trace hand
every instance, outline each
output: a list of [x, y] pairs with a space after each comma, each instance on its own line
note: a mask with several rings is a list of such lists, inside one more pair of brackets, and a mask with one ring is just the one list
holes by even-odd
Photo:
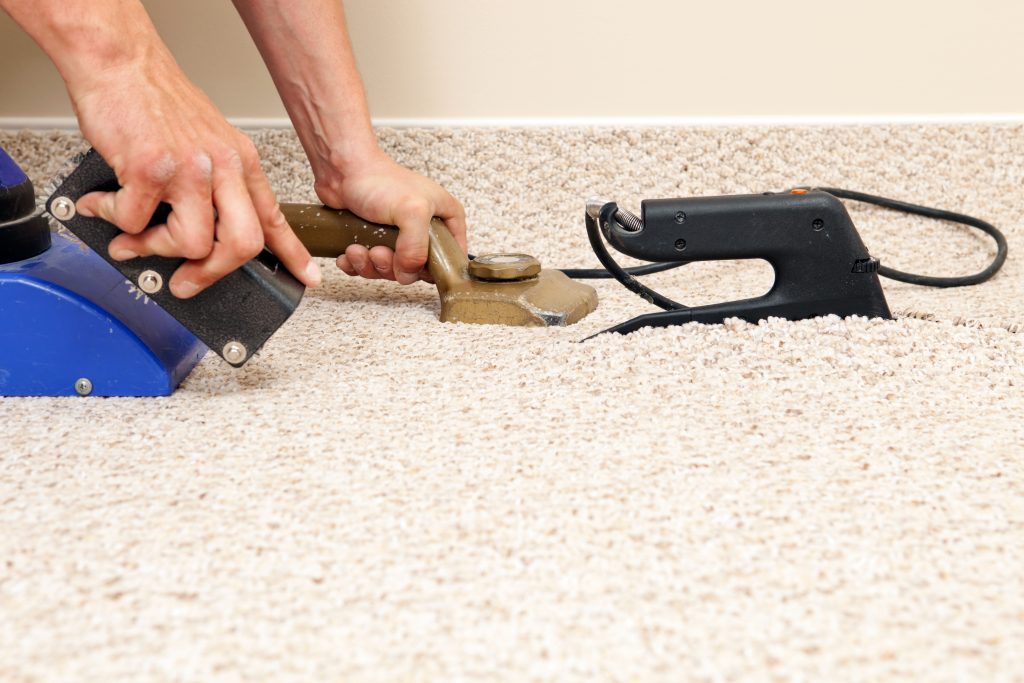
[[[121, 187], [117, 192], [98, 192], [85, 195], [77, 203], [77, 210], [84, 215], [101, 217], [125, 231], [109, 244], [109, 253], [116, 261], [153, 255], [187, 258], [168, 283], [172, 293], [179, 298], [190, 298], [260, 253], [265, 243], [297, 278], [311, 288], [321, 284], [320, 270], [284, 219], [251, 140], [230, 125], [204, 94], [187, 79], [171, 58], [158, 55], [102, 72], [70, 89], [82, 132], [115, 171]], [[172, 210], [165, 224], [146, 228], [159, 202], [167, 202]]]
[[346, 173], [330, 173], [316, 179], [316, 190], [321, 201], [334, 208], [347, 209], [369, 221], [399, 226], [395, 252], [381, 245], [368, 250], [363, 245], [350, 245], [337, 261], [338, 267], [350, 276], [358, 275], [371, 279], [384, 278], [408, 285], [421, 279], [430, 280], [426, 269], [428, 254], [428, 230], [432, 217], [440, 217], [465, 252], [467, 248], [465, 211], [461, 203], [435, 182], [399, 165], [378, 148], [351, 165]]

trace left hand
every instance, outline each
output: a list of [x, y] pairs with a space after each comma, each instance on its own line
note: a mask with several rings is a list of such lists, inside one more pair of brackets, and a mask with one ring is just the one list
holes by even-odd
[[320, 200], [333, 208], [346, 209], [369, 221], [397, 226], [399, 230], [395, 251], [380, 245], [368, 250], [363, 245], [351, 245], [337, 260], [338, 267], [350, 276], [360, 276], [370, 279], [390, 279], [405, 285], [430, 277], [426, 270], [428, 254], [428, 229], [433, 216], [442, 219], [463, 250], [467, 251], [465, 211], [461, 203], [435, 182], [399, 165], [379, 149], [350, 168], [346, 174], [332, 174], [328, 177], [317, 177], [315, 187]]

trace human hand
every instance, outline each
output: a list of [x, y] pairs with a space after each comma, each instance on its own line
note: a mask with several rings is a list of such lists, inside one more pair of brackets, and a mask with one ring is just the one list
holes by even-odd
[[[251, 140], [229, 124], [208, 98], [188, 80], [169, 55], [158, 52], [146, 59], [103, 71], [68, 85], [83, 134], [115, 170], [121, 188], [117, 191], [85, 194], [76, 204], [81, 215], [101, 217], [125, 231], [109, 244], [109, 253], [116, 261], [153, 255], [187, 258], [168, 283], [171, 291], [178, 298], [190, 298], [260, 253], [266, 244], [291, 272], [308, 287], [317, 287], [323, 278], [317, 265], [284, 219]], [[169, 204], [172, 210], [165, 224], [146, 227], [160, 201]]]
[[361, 245], [351, 245], [337, 260], [338, 267], [348, 275], [394, 280], [402, 284], [411, 284], [421, 279], [429, 280], [426, 265], [428, 254], [428, 228], [433, 217], [441, 218], [463, 250], [467, 250], [465, 213], [462, 204], [435, 182], [399, 165], [378, 148], [349, 166], [346, 173], [322, 173], [316, 179], [316, 190], [321, 201], [334, 208], [347, 209], [367, 220], [396, 226], [400, 229], [395, 251], [381, 245], [368, 249]]

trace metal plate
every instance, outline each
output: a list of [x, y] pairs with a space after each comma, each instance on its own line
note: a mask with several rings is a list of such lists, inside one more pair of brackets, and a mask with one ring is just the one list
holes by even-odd
[[[239, 344], [248, 351], [240, 361], [235, 353], [228, 362], [235, 367], [243, 366], [284, 323], [296, 309], [304, 293], [304, 286], [286, 270], [277, 258], [265, 250], [262, 254], [191, 299], [177, 299], [166, 287], [148, 296], [221, 357], [230, 344]], [[184, 258], [143, 257], [124, 262], [113, 261], [108, 254], [108, 245], [122, 231], [103, 219], [83, 217], [77, 213], [61, 223], [133, 284], [144, 271], [154, 271], [167, 283]], [[47, 201], [47, 208], [53, 214], [52, 205], [57, 198], [66, 197], [74, 201], [93, 191], [113, 191], [119, 188], [115, 173], [95, 150], [91, 150]], [[171, 207], [162, 204], [149, 224], [156, 225], [165, 221]]]

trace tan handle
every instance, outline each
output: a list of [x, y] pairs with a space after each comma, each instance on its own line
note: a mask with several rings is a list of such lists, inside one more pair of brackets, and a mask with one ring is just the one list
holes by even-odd
[[[368, 222], [346, 210], [339, 210], [317, 205], [285, 203], [280, 205], [282, 212], [295, 233], [313, 256], [336, 258], [351, 244], [360, 244], [368, 248], [375, 246], [387, 246], [394, 250], [399, 232], [398, 227]], [[429, 228], [429, 271], [442, 295], [456, 283], [467, 280], [468, 259], [442, 221], [434, 217]]]
[[295, 233], [313, 256], [335, 258], [342, 254], [349, 245], [360, 244], [369, 248], [375, 246], [386, 246], [394, 249], [399, 231], [397, 227], [378, 224], [366, 221], [346, 210], [339, 210], [317, 205], [284, 203], [280, 205], [282, 212]]

